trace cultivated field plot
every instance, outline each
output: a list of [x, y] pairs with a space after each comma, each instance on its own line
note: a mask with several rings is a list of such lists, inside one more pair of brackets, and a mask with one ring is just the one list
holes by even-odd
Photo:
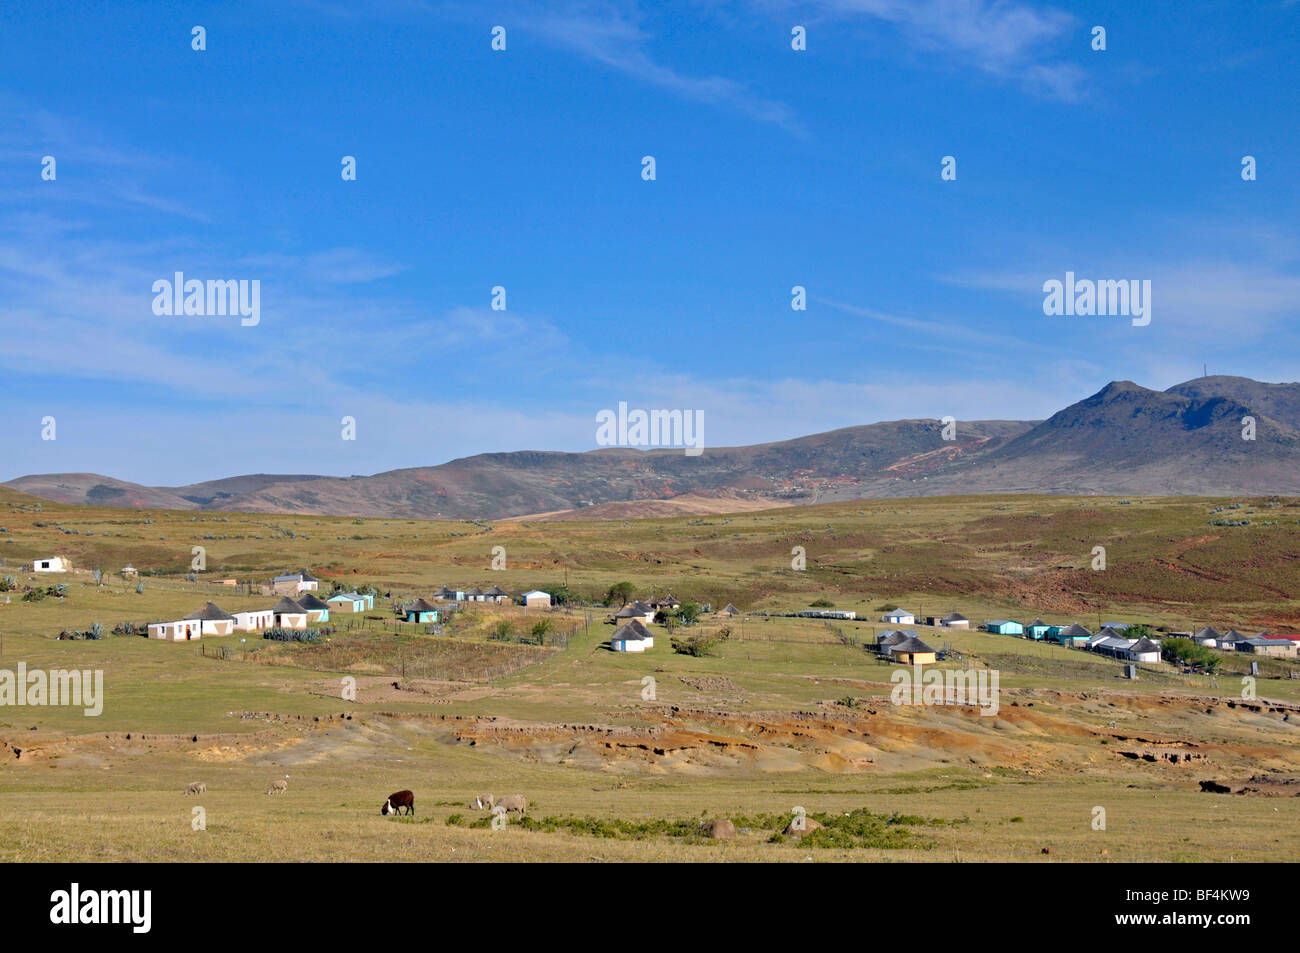
[[[937, 671], [999, 674], [996, 712], [971, 704], [894, 704], [896, 666], [870, 652], [886, 610], [1087, 624], [1116, 620], [1172, 629], [1294, 627], [1300, 509], [1293, 500], [1132, 500], [1001, 497], [883, 501], [656, 520], [478, 524], [74, 508], [0, 494], [0, 575], [16, 578], [0, 611], [0, 669], [102, 670], [102, 714], [89, 718], [76, 706], [0, 707], [0, 857], [11, 860], [759, 860], [1286, 861], [1300, 855], [1300, 665], [1293, 659], [1262, 659], [1254, 698], [1242, 697], [1250, 659], [1227, 655], [1215, 676], [1185, 674], [1167, 662], [1144, 663], [1131, 681], [1115, 659], [1006, 635], [915, 626], [925, 642], [948, 653]], [[245, 633], [170, 644], [111, 632], [118, 624], [176, 617], [210, 600], [231, 612], [268, 603], [245, 585], [300, 566], [348, 588], [372, 584], [395, 599], [429, 595], [443, 585], [567, 589], [575, 603], [552, 611], [488, 605], [446, 617], [440, 627], [395, 622], [383, 598], [372, 612], [342, 617], [319, 643], [273, 643]], [[652, 625], [655, 647], [636, 655], [609, 651], [612, 609], [594, 604], [622, 580], [644, 594], [740, 608], [734, 619], [708, 612], [690, 629]], [[529, 811], [497, 830], [471, 800], [481, 793], [526, 795]], [[17, 564], [51, 553], [68, 555], [77, 571], [35, 580]], [[675, 654], [670, 639], [727, 629], [708, 655]], [[413, 817], [381, 817], [383, 798], [405, 787], [416, 792]], [[1209, 526], [1212, 508], [1229, 505], [1257, 514], [1250, 526]], [[853, 621], [787, 617], [815, 603], [859, 614]], [[194, 545], [206, 547], [208, 570], [188, 580]], [[86, 631], [99, 621], [104, 639], [58, 640], [60, 631]], [[799, 812], [822, 827], [810, 834], [785, 832]], [[24, 602], [24, 592], [57, 583], [67, 592]], [[709, 837], [708, 822], [727, 818], [736, 835]], [[1088, 568], [1096, 545], [1107, 547], [1106, 571]], [[508, 569], [490, 569], [492, 547], [506, 547]], [[807, 569], [791, 569], [791, 547], [805, 547]], [[1200, 783], [1214, 780], [1234, 793], [1206, 793]], [[142, 572], [138, 580], [115, 575], [128, 562]], [[206, 829], [194, 830], [193, 808], [202, 807]]]

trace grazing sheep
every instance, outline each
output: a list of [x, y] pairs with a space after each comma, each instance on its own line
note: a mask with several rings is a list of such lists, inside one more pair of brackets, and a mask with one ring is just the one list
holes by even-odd
[[206, 793], [206, 784], [203, 782], [199, 782], [192, 782], [185, 788], [185, 795], [197, 795]]
[[266, 793], [269, 794], [283, 794], [287, 789], [287, 780], [288, 775], [286, 775], [286, 779], [275, 779]]
[[470, 802], [469, 807], [475, 810], [487, 810], [490, 812], [496, 803], [494, 796], [490, 793], [478, 795], [474, 800]]
[[526, 798], [522, 795], [516, 794], [502, 797], [496, 804], [496, 806], [502, 808], [508, 813], [518, 813], [521, 817], [526, 815], [527, 803]]
[[736, 830], [733, 822], [727, 818], [719, 818], [703, 823], [702, 830], [705, 836], [716, 839], [731, 839], [736, 837]]
[[407, 814], [414, 814], [414, 800], [413, 793], [409, 790], [403, 790], [394, 793], [389, 796], [381, 810], [382, 815], [396, 814], [401, 812], [401, 808], [405, 807]]

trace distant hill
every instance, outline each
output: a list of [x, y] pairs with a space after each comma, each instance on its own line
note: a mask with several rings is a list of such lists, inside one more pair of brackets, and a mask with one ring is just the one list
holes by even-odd
[[[941, 473], [924, 494], [981, 492], [1128, 493], [1139, 495], [1179, 495], [1292, 494], [1300, 492], [1300, 415], [1289, 408], [1300, 408], [1300, 384], [1258, 386], [1291, 389], [1271, 392], [1266, 403], [1214, 393], [1212, 389], [1181, 385], [1162, 394], [1126, 381], [1110, 383], [1096, 394], [1061, 411], [980, 459], [969, 471]], [[1255, 417], [1256, 439], [1244, 440], [1242, 418]], [[1287, 415], [1287, 422], [1267, 416], [1259, 407], [1267, 406]], [[1248, 395], [1248, 388], [1233, 387], [1234, 392]]]
[[1232, 399], [1254, 411], [1295, 428], [1300, 428], [1300, 384], [1292, 383], [1285, 384], [1260, 382], [1248, 378], [1229, 376], [1212, 376], [1195, 379], [1169, 388], [1165, 393], [1197, 400], [1206, 400], [1213, 397], [1222, 397]]
[[[959, 421], [955, 440], [943, 441], [940, 421], [929, 419], [882, 422], [755, 446], [711, 448], [692, 458], [677, 450], [600, 449], [584, 453], [525, 451], [476, 455], [435, 466], [396, 470], [363, 477], [256, 474], [178, 487], [150, 487], [93, 474], [28, 475], [6, 483], [9, 487], [59, 502], [112, 506], [423, 518], [499, 519], [526, 516], [549, 518], [590, 509], [603, 518], [710, 512], [859, 498], [998, 492], [1164, 495], [1223, 495], [1300, 494], [1300, 384], [1271, 384], [1238, 377], [1205, 377], [1159, 392], [1125, 381], [1117, 382], [1041, 421]], [[1256, 440], [1243, 440], [1241, 419], [1255, 417]]]

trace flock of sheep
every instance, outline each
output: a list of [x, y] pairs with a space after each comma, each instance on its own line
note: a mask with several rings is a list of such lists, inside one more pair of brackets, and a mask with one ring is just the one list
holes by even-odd
[[[288, 775], [286, 774], [283, 779], [277, 779], [272, 782], [266, 793], [269, 794], [282, 794], [286, 792]], [[184, 792], [186, 796], [193, 795], [199, 795], [207, 792], [206, 782], [196, 781], [188, 784]]]
[[[522, 795], [518, 794], [503, 796], [499, 801], [490, 793], [477, 795], [468, 805], [471, 810], [486, 810], [495, 818], [513, 814], [524, 817], [527, 810], [527, 799]], [[387, 816], [401, 813], [414, 814], [414, 794], [409, 790], [402, 790], [389, 795], [381, 809], [381, 815]], [[184, 792], [186, 796], [205, 794], [207, 790], [206, 783], [198, 780], [187, 785]], [[282, 794], [286, 792], [288, 775], [283, 778], [273, 780], [266, 794]]]

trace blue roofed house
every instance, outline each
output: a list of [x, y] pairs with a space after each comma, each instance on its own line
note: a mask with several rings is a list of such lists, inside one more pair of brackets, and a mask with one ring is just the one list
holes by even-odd
[[1024, 628], [1021, 623], [1009, 620], [992, 620], [985, 623], [985, 628], [989, 633], [1024, 635]]
[[1087, 645], [1089, 650], [1093, 652], [1127, 660], [1129, 656], [1129, 650], [1138, 640], [1124, 638], [1122, 631], [1106, 626], [1101, 629], [1089, 639]]
[[362, 594], [355, 592], [339, 592], [328, 598], [326, 602], [338, 606], [341, 610], [351, 612], [362, 612], [373, 608], [373, 594]]
[[314, 591], [318, 589], [319, 580], [305, 569], [297, 572], [278, 575], [272, 579], [271, 590], [273, 594], [295, 597], [304, 591]]

